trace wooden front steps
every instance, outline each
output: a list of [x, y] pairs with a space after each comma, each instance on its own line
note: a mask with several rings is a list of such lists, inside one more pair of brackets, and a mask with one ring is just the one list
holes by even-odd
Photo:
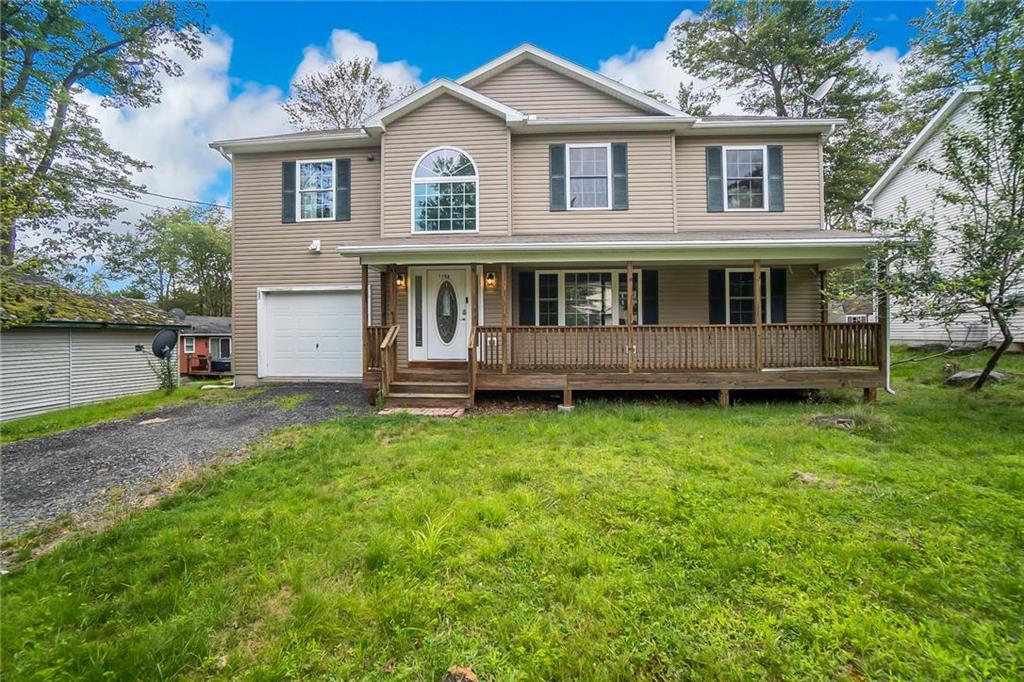
[[465, 368], [437, 368], [412, 367], [397, 369], [395, 380], [391, 382], [389, 394], [384, 397], [384, 408], [407, 407], [423, 407], [464, 408], [469, 406], [468, 382]]

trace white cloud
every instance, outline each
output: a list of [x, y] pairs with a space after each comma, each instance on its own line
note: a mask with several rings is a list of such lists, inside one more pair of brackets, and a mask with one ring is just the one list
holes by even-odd
[[877, 67], [882, 75], [889, 77], [889, 88], [894, 91], [898, 88], [900, 79], [901, 63], [906, 56], [901, 56], [897, 47], [887, 46], [877, 50], [865, 49], [864, 54], [864, 59], [870, 64]]
[[419, 87], [421, 83], [420, 79], [421, 69], [402, 60], [391, 62], [380, 62], [378, 49], [376, 44], [363, 38], [357, 33], [343, 29], [333, 29], [326, 49], [312, 45], [303, 50], [303, 57], [292, 78], [293, 82], [311, 73], [324, 69], [333, 61], [356, 58], [371, 59], [375, 73], [391, 81], [400, 87], [411, 86]]
[[[696, 20], [699, 14], [685, 9], [672, 23], [663, 38], [648, 48], [631, 47], [627, 53], [612, 56], [599, 62], [599, 71], [603, 74], [642, 91], [656, 90], [666, 95], [673, 106], [680, 83], [688, 84], [692, 81], [698, 89], [713, 88], [712, 83], [692, 76], [671, 63], [669, 56], [675, 44], [674, 26]], [[896, 89], [898, 81], [901, 57], [897, 47], [886, 46], [876, 50], [865, 49], [864, 57], [869, 63], [878, 67], [884, 75], [890, 76], [890, 87]], [[712, 110], [712, 114], [735, 114], [744, 113], [738, 103], [743, 90], [725, 90], [721, 93], [721, 100]]]
[[[669, 56], [675, 44], [675, 38], [672, 28], [677, 25], [696, 20], [699, 15], [691, 10], [686, 9], [671, 24], [665, 35], [650, 48], [640, 48], [633, 46], [626, 53], [609, 57], [598, 64], [600, 73], [642, 91], [656, 90], [664, 94], [674, 106], [680, 83], [694, 82], [697, 88], [711, 88], [711, 82], [691, 76], [670, 61]], [[712, 111], [716, 114], [730, 114], [741, 113], [738, 101], [741, 91], [727, 91], [722, 93], [721, 101]]]
[[[142, 109], [100, 107], [101, 96], [86, 90], [79, 97], [97, 120], [106, 140], [111, 146], [151, 165], [134, 178], [152, 192], [187, 198], [203, 198], [206, 191], [228, 168], [223, 158], [208, 146], [214, 139], [271, 134], [289, 129], [279, 105], [284, 94], [279, 88], [252, 83], [239, 83], [229, 75], [233, 41], [227, 34], [217, 30], [204, 39], [203, 54], [199, 60], [191, 61], [181, 54], [172, 54], [183, 67], [184, 74], [178, 78], [162, 77], [163, 92], [159, 104]], [[120, 219], [131, 221], [150, 209], [137, 203], [125, 202], [127, 210]], [[144, 194], [139, 201], [168, 206], [181, 204]]]

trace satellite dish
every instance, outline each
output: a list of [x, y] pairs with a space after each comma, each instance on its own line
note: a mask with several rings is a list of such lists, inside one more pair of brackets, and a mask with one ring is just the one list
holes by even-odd
[[185, 319], [187, 313], [183, 309], [179, 308], [172, 308], [168, 313], [178, 319]]
[[176, 330], [164, 328], [160, 330], [154, 337], [152, 344], [152, 349], [153, 355], [159, 358], [164, 359], [170, 356], [177, 342], [178, 336]]
[[825, 80], [809, 97], [817, 103], [821, 103], [837, 82], [837, 77], [833, 76]]

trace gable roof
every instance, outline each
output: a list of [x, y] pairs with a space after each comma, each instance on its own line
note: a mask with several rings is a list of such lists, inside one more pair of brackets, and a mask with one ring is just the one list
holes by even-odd
[[143, 300], [112, 296], [97, 296], [78, 293], [42, 277], [3, 272], [0, 293], [0, 319], [3, 329], [26, 326], [139, 328], [184, 327], [185, 323], [170, 314]]
[[957, 109], [964, 100], [970, 95], [981, 91], [983, 86], [966, 86], [950, 97], [896, 160], [887, 169], [860, 201], [859, 205], [869, 205], [889, 183], [906, 165], [929, 139], [941, 129], [942, 125]]
[[456, 82], [471, 88], [475, 85], [525, 60], [530, 60], [592, 87], [611, 96], [653, 113], [679, 117], [688, 117], [685, 113], [676, 108], [655, 99], [620, 82], [581, 66], [530, 44], [525, 43], [459, 78]]
[[368, 131], [383, 131], [388, 123], [407, 114], [437, 98], [446, 94], [491, 113], [503, 119], [508, 123], [516, 123], [527, 118], [524, 113], [448, 79], [440, 78], [419, 89], [367, 119], [363, 126]]

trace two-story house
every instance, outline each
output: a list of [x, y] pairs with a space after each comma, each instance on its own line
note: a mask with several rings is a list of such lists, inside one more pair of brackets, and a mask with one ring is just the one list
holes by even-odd
[[647, 95], [526, 44], [456, 80], [438, 79], [351, 129], [221, 141], [211, 145], [233, 160], [234, 366], [237, 382], [358, 379], [393, 404], [471, 404], [479, 390], [561, 390], [568, 406], [575, 390], [717, 390], [725, 403], [731, 389], [854, 387], [870, 395], [885, 382], [887, 348], [883, 323], [828, 324], [820, 286], [828, 269], [862, 265], [873, 238], [864, 234], [825, 230], [821, 142], [841, 120], [749, 117], [692, 117]]

